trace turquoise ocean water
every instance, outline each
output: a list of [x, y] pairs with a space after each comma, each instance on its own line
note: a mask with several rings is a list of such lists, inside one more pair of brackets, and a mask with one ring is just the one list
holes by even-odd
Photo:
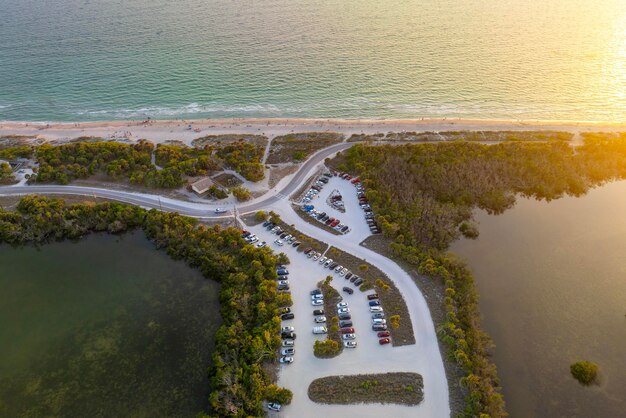
[[143, 118], [259, 117], [392, 118], [441, 117], [626, 121], [626, 1], [622, 0], [359, 0], [174, 0], [0, 0], [0, 120], [74, 121]]

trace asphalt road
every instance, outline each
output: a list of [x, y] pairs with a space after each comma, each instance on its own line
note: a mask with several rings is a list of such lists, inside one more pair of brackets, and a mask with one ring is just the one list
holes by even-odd
[[[198, 218], [216, 218], [233, 215], [230, 210], [220, 214], [215, 214], [215, 209], [222, 206], [189, 202], [143, 193], [114, 190], [93, 187], [66, 185], [19, 185], [0, 187], [0, 196], [7, 196], [37, 194], [53, 195], [58, 194], [65, 194], [100, 197], [136, 205], [146, 208], [152, 208], [179, 213], [185, 215]], [[319, 151], [307, 160], [298, 170], [288, 184], [279, 190], [272, 190], [260, 199], [236, 206], [240, 213], [247, 213], [261, 210], [287, 197], [296, 190], [306, 178], [312, 174], [318, 164], [339, 151], [350, 148], [355, 143], [339, 143]]]

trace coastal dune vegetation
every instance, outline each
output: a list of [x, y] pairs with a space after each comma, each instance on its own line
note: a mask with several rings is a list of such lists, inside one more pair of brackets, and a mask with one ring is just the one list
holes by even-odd
[[157, 248], [164, 249], [173, 259], [181, 259], [202, 272], [204, 276], [220, 283], [219, 297], [223, 322], [215, 336], [215, 348], [212, 358], [213, 365], [207, 373], [210, 380], [209, 410], [198, 416], [213, 417], [243, 417], [263, 415], [263, 400], [290, 403], [291, 392], [275, 385], [270, 372], [276, 361], [280, 338], [280, 323], [278, 307], [291, 305], [290, 295], [278, 295], [275, 283], [275, 266], [286, 257], [279, 258], [266, 249], [259, 249], [244, 243], [238, 230], [233, 228], [223, 229], [218, 226], [208, 227], [198, 224], [195, 220], [172, 213], [166, 213], [118, 203], [82, 204], [66, 205], [63, 200], [36, 196], [27, 196], [22, 199], [13, 212], [0, 209], [0, 245], [41, 245], [55, 240], [78, 239], [92, 232], [120, 233], [140, 228]]
[[367, 195], [394, 256], [416, 267], [417, 271], [442, 286], [445, 317], [437, 326], [438, 337], [448, 348], [447, 359], [459, 368], [466, 405], [460, 415], [468, 417], [503, 417], [507, 415], [495, 366], [490, 358], [493, 343], [481, 328], [477, 294], [471, 273], [464, 263], [446, 251], [450, 243], [461, 236], [476, 237], [479, 231], [472, 221], [473, 208], [481, 208], [492, 214], [501, 213], [514, 205], [516, 194], [543, 200], [556, 199], [565, 195], [581, 196], [591, 188], [613, 180], [626, 178], [626, 133], [614, 134], [583, 134], [583, 144], [575, 148], [564, 141], [534, 142], [505, 142], [493, 145], [465, 142], [410, 144], [383, 147], [358, 144], [328, 162], [336, 168], [358, 175], [367, 189]]

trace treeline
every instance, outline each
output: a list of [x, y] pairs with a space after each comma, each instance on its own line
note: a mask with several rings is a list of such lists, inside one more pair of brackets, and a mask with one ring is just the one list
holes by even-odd
[[[258, 181], [264, 179], [264, 168], [261, 162], [264, 150], [256, 145], [242, 141], [218, 146], [207, 145], [202, 148], [192, 148], [180, 145], [170, 145], [160, 144], [156, 147], [146, 140], [141, 140], [135, 144], [126, 144], [115, 142], [80, 141], [55, 146], [47, 144], [37, 146], [7, 147], [0, 150], [0, 159], [12, 160], [18, 157], [30, 158], [34, 156], [39, 167], [30, 180], [31, 183], [50, 183], [67, 184], [74, 180], [88, 178], [97, 174], [103, 174], [115, 180], [127, 180], [131, 183], [151, 188], [177, 188], [187, 184], [187, 177], [203, 176], [216, 171], [231, 168], [249, 181]], [[154, 151], [156, 163], [162, 170], [151, 162]]]
[[292, 392], [275, 386], [264, 368], [265, 363], [275, 362], [280, 340], [280, 320], [278, 316], [278, 305], [290, 305], [289, 295], [278, 295], [275, 283], [275, 267], [279, 261], [268, 249], [259, 249], [244, 243], [237, 229], [199, 226], [193, 219], [170, 213], [164, 213], [154, 210], [149, 211], [133, 206], [115, 203], [66, 205], [62, 200], [33, 196], [21, 199], [16, 212], [0, 211], [0, 243], [19, 245], [30, 243], [40, 244], [63, 239], [77, 239], [88, 233], [102, 231], [117, 233], [141, 227], [149, 239], [153, 240], [158, 248], [164, 248], [171, 257], [184, 260], [190, 265], [200, 269], [205, 276], [221, 283], [220, 295], [222, 324], [215, 336], [215, 348], [210, 375], [211, 382], [210, 409], [205, 417], [243, 417], [264, 415], [262, 404], [264, 399], [289, 403]]
[[495, 365], [490, 360], [491, 339], [480, 329], [478, 298], [471, 273], [465, 265], [446, 252], [448, 245], [462, 234], [473, 237], [477, 235], [477, 228], [472, 223], [472, 210], [477, 207], [498, 214], [514, 205], [516, 194], [549, 200], [568, 195], [579, 196], [603, 182], [626, 178], [626, 134], [591, 134], [584, 136], [584, 145], [575, 148], [564, 142], [534, 143], [507, 142], [490, 146], [465, 142], [377, 147], [357, 144], [335, 160], [337, 168], [359, 175], [367, 189], [367, 194], [385, 235], [392, 240], [391, 249], [399, 257], [418, 267], [419, 272], [443, 283], [445, 290], [446, 321], [438, 326], [438, 336], [449, 348], [448, 356], [465, 372], [461, 384], [466, 390], [466, 407], [463, 415], [467, 417], [504, 417], [506, 413]]

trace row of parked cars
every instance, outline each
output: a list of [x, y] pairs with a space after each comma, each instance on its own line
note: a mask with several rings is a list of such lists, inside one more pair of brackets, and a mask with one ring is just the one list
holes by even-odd
[[355, 186], [360, 207], [363, 209], [366, 222], [369, 227], [371, 232], [374, 234], [380, 233], [381, 231], [375, 220], [375, 215], [371, 207], [365, 194], [365, 188], [358, 177], [354, 178], [350, 175], [346, 173], [333, 172], [333, 176], [334, 175], [349, 181]]
[[[295, 348], [295, 340], [296, 336], [294, 327], [290, 326], [283, 326], [281, 329], [281, 345], [279, 362], [283, 364], [290, 364], [294, 362]], [[285, 265], [281, 265], [276, 269], [278, 290], [289, 292], [289, 272]], [[290, 307], [283, 307], [279, 310], [281, 321], [291, 320], [295, 318], [295, 314], [292, 312]], [[280, 410], [280, 403], [279, 406], [278, 410]]]
[[[332, 259], [322, 255], [321, 253], [315, 251], [311, 248], [308, 248], [303, 251], [304, 256], [305, 255], [313, 261], [317, 261], [322, 267], [327, 268], [332, 271], [349, 280], [356, 286], [360, 286], [364, 280], [357, 275], [353, 274], [349, 269], [344, 267], [337, 262]], [[353, 292], [351, 288], [345, 288], [345, 286], [343, 290], [350, 294]]]
[[390, 334], [387, 327], [384, 310], [380, 304], [379, 295], [375, 293], [367, 295], [367, 297], [369, 308], [372, 318], [372, 330], [377, 333], [377, 337], [379, 338], [379, 344], [383, 345], [391, 343]]
[[306, 204], [312, 200], [316, 195], [320, 193], [324, 186], [329, 182], [329, 178], [333, 176], [329, 173], [325, 173], [318, 178], [315, 182], [305, 194], [302, 200], [302, 204]]
[[313, 205], [304, 205], [301, 209], [314, 219], [334, 229], [343, 234], [347, 234], [351, 230], [348, 225], [342, 224], [340, 220], [329, 215], [326, 212], [315, 210]]
[[301, 243], [296, 237], [281, 229], [281, 227], [268, 220], [266, 220], [262, 225], [269, 231], [279, 237], [273, 242], [278, 246], [290, 245], [296, 249]]
[[337, 304], [337, 312], [339, 320], [339, 324], [344, 347], [349, 348], [357, 348], [356, 335], [353, 325], [349, 307], [347, 302], [343, 301]]

